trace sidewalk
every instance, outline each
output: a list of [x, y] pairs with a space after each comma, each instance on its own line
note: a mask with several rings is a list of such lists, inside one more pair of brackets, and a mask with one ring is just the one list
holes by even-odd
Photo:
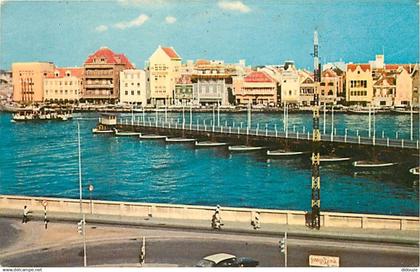
[[[324, 227], [319, 230], [314, 230], [303, 226], [275, 224], [261, 224], [260, 230], [254, 230], [250, 223], [228, 221], [224, 221], [221, 232], [242, 233], [247, 233], [251, 235], [259, 235], [282, 236], [287, 231], [289, 236], [295, 236], [312, 238], [335, 239], [359, 241], [372, 241], [393, 243], [415, 245], [419, 245], [419, 232], [415, 231], [399, 230], [372, 229], [338, 228]], [[92, 214], [86, 213], [86, 222], [91, 223], [99, 223], [117, 225], [121, 225], [166, 228], [175, 228], [189, 230], [211, 231], [211, 218], [207, 221], [201, 220], [183, 220], [167, 218], [142, 217], [122, 216], [115, 216]], [[47, 216], [50, 223], [61, 221], [68, 221], [76, 223], [82, 219], [79, 213], [70, 213], [48, 212]], [[0, 216], [14, 218], [21, 218], [22, 210], [2, 209], [0, 212]], [[30, 219], [43, 221], [44, 217], [43, 212], [34, 211], [30, 215]]]

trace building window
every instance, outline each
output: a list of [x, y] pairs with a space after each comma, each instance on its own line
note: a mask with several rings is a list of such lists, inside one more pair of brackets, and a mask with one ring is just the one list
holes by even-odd
[[131, 95], [134, 95], [134, 91], [131, 91]]
[[125, 95], [128, 95], [128, 91], [125, 91]]
[[137, 95], [140, 95], [140, 91], [137, 91]]

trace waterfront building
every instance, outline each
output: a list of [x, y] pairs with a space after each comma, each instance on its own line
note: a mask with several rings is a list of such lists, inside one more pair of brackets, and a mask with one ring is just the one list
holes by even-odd
[[13, 94], [12, 74], [12, 72], [10, 71], [0, 70], [0, 100], [10, 100]]
[[393, 106], [395, 94], [396, 92], [396, 83], [395, 76], [388, 74], [384, 72], [383, 74], [379, 75], [379, 76], [376, 80], [373, 85], [373, 99], [372, 103], [374, 106], [381, 107], [389, 107]]
[[146, 72], [144, 70], [136, 69], [127, 69], [120, 72], [120, 92], [119, 101], [120, 103], [133, 105], [145, 107], [149, 98], [147, 84]]
[[44, 93], [44, 80], [49, 73], [53, 72], [55, 67], [52, 62], [27, 62], [23, 63], [13, 63], [12, 66], [13, 97], [13, 101], [18, 102], [25, 104], [28, 104], [36, 102], [42, 102]]
[[280, 84], [281, 104], [293, 104], [298, 105], [300, 96], [300, 86], [298, 70], [296, 68], [293, 61], [286, 61], [284, 65], [281, 69], [281, 79]]
[[373, 98], [373, 84], [372, 69], [370, 64], [348, 64], [346, 72], [346, 102], [350, 104], [361, 104], [365, 105], [371, 103]]
[[44, 102], [65, 103], [71, 103], [78, 102], [81, 96], [83, 88], [82, 81], [83, 83], [83, 68], [73, 67], [66, 67], [62, 68], [55, 68], [53, 72], [48, 73], [44, 81]]
[[418, 107], [420, 106], [419, 99], [420, 101], [420, 92], [419, 94], [420, 89], [420, 85], [419, 68], [419, 64], [416, 64], [411, 75], [412, 79], [412, 105]]
[[305, 70], [300, 70], [298, 71], [299, 77], [299, 105], [302, 106], [309, 106], [313, 103], [314, 99], [314, 94], [315, 84], [313, 76], [314, 75]]
[[174, 99], [174, 104], [176, 105], [180, 105], [184, 106], [189, 105], [193, 105], [194, 103], [193, 89], [193, 85], [190, 74], [183, 74], [177, 81], [175, 86]]
[[[319, 95], [320, 93], [320, 100], [321, 104], [337, 104], [339, 95], [343, 94], [343, 80], [342, 71], [337, 68], [328, 68], [322, 72], [320, 85], [319, 86], [320, 90]], [[341, 76], [337, 74], [341, 72]]]
[[233, 81], [234, 90], [235, 98], [237, 104], [246, 104], [250, 103], [254, 105], [275, 106], [277, 105], [277, 82], [271, 76], [266, 73], [262, 71], [253, 71], [244, 77], [234, 77]]
[[221, 61], [197, 60], [195, 63], [194, 70], [192, 74], [193, 92], [195, 103], [199, 105], [220, 105], [224, 106], [229, 105], [229, 97], [233, 97], [232, 82], [232, 76], [235, 75], [235, 69], [226, 65]]
[[394, 106], [399, 107], [406, 107], [411, 105], [412, 101], [412, 85], [413, 83], [412, 78], [410, 74], [411, 70], [411, 65], [402, 65], [397, 68], [397, 70], [395, 73], [395, 83], [396, 85], [394, 101]]
[[85, 73], [83, 78], [84, 86], [82, 99], [90, 103], [100, 104], [107, 103], [114, 103], [119, 99], [120, 81], [120, 72], [125, 69], [133, 69], [134, 67], [124, 54], [117, 54], [107, 47], [101, 47], [101, 48], [88, 57], [84, 64]]
[[163, 47], [159, 46], [149, 59], [147, 70], [149, 74], [150, 84], [150, 94], [151, 104], [156, 106], [173, 104], [173, 100], [176, 81], [181, 75], [181, 58], [172, 47]]

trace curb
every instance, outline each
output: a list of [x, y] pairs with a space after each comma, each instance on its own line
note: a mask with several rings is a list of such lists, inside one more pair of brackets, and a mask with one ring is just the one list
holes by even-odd
[[[281, 225], [278, 231], [265, 230], [261, 229], [257, 231], [249, 229], [244, 229], [235, 227], [231, 228], [225, 228], [219, 231], [223, 233], [242, 234], [247, 234], [255, 236], [283, 236], [286, 230], [289, 237], [304, 238], [326, 239], [331, 240], [343, 240], [348, 241], [392, 243], [419, 247], [419, 239], [412, 237], [401, 237], [382, 235], [372, 235], [348, 234], [318, 231], [310, 230], [306, 231], [292, 230], [287, 227], [289, 226]], [[210, 228], [210, 222], [208, 227], [196, 225], [191, 225], [171, 223], [155, 222], [145, 220], [139, 221], [146, 218], [134, 218], [138, 220], [131, 221], [124, 218], [89, 218], [88, 214], [85, 222], [111, 225], [136, 226], [146, 227], [151, 228], [155, 227], [160, 228], [167, 228], [187, 230], [198, 230], [208, 232], [218, 232]], [[49, 214], [48, 219], [60, 222], [78, 222], [80, 218], [79, 214], [69, 214], [69, 216], [65, 216], [54, 214]], [[0, 215], [6, 218], [15, 218], [19, 219], [22, 217], [16, 213], [8, 213], [0, 210]], [[44, 219], [43, 215], [34, 213], [29, 218], [36, 221], [43, 221]]]

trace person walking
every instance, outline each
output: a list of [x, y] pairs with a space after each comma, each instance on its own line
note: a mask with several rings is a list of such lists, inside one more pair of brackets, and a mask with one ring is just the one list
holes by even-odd
[[251, 225], [253, 226], [254, 230], [260, 229], [260, 215], [259, 211], [253, 211], [252, 214]]
[[29, 210], [25, 204], [23, 211], [23, 216], [22, 223], [24, 224], [28, 222], [28, 218]]

